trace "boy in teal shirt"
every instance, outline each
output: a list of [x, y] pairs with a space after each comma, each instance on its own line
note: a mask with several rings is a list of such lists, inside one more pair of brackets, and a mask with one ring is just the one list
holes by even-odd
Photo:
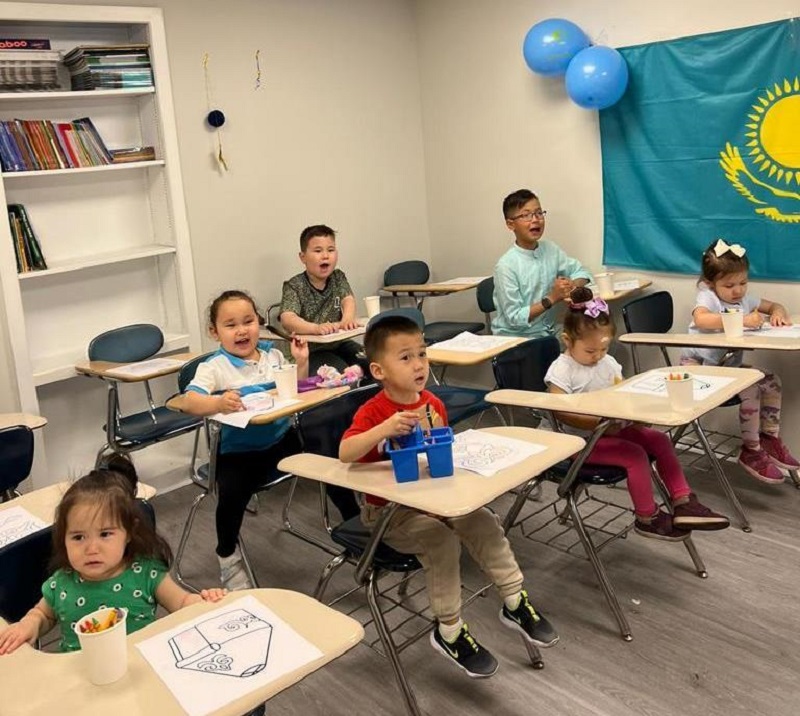
[[494, 299], [496, 313], [492, 321], [492, 332], [497, 335], [510, 335], [531, 338], [557, 334], [552, 307], [567, 299], [573, 287], [587, 284], [591, 279], [591, 274], [578, 260], [570, 257], [555, 243], [541, 240], [545, 227], [545, 214], [537, 196], [526, 188], [515, 192], [504, 198], [503, 211], [507, 228], [514, 233], [515, 243], [500, 259], [494, 269]]

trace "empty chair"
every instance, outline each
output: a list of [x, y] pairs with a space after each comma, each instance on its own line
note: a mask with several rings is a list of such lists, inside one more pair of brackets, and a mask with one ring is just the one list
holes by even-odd
[[25, 425], [18, 425], [0, 429], [0, 503], [18, 496], [17, 487], [30, 475], [34, 454], [34, 439], [32, 430]]
[[[429, 266], [422, 260], [409, 260], [390, 266], [384, 273], [384, 286], [397, 285], [421, 285], [429, 282], [430, 274]], [[449, 339], [463, 332], [480, 332], [485, 326], [479, 322], [436, 321], [425, 324], [425, 338], [428, 345]], [[415, 297], [417, 307], [421, 312], [424, 297]]]
[[491, 314], [495, 312], [496, 308], [494, 301], [494, 277], [487, 277], [480, 282], [476, 289], [476, 297], [479, 309], [484, 314], [485, 322], [485, 330], [486, 334], [491, 334]]
[[[659, 291], [635, 299], [627, 303], [622, 309], [623, 320], [628, 333], [667, 333], [672, 329], [674, 308], [671, 295], [665, 291]], [[631, 345], [635, 373], [641, 372], [637, 345]], [[670, 358], [665, 346], [659, 346], [666, 365], [671, 365]]]
[[[148, 404], [148, 410], [126, 415], [122, 414], [120, 408], [119, 384], [126, 382], [104, 374], [101, 379], [107, 383], [108, 389], [106, 423], [104, 427], [106, 434], [106, 443], [98, 452], [97, 465], [108, 450], [129, 453], [172, 438], [199, 430], [202, 425], [200, 418], [175, 412], [163, 406], [155, 406], [149, 381], [142, 381]], [[89, 344], [88, 355], [90, 361], [106, 361], [120, 363], [133, 363], [153, 357], [163, 347], [163, 334], [157, 326], [150, 324], [134, 324], [105, 332], [95, 337]]]

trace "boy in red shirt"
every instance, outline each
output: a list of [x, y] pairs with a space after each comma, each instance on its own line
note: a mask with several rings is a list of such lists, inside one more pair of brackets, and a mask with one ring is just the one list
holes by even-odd
[[[460, 552], [462, 543], [495, 585], [504, 602], [500, 614], [500, 621], [537, 646], [548, 647], [558, 642], [558, 635], [547, 619], [532, 606], [523, 587], [523, 577], [497, 515], [485, 507], [463, 517], [443, 519], [400, 505], [385, 534], [384, 541], [398, 551], [415, 555], [424, 568], [431, 609], [439, 623], [430, 636], [432, 646], [471, 676], [477, 678], [493, 676], [499, 666], [493, 655], [476, 641], [461, 618]], [[343, 462], [370, 462], [386, 459], [383, 449], [387, 440], [411, 433], [420, 422], [426, 427], [440, 427], [447, 424], [446, 408], [437, 397], [425, 390], [429, 369], [423, 333], [416, 322], [404, 316], [388, 315], [372, 320], [366, 332], [364, 343], [373, 376], [382, 383], [384, 389], [360, 408], [341, 442], [339, 456]], [[377, 521], [386, 502], [368, 493], [361, 512], [362, 523], [370, 527]]]

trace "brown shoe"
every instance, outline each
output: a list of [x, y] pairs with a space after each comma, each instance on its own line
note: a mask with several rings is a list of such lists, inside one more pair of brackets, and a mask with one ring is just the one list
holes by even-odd
[[637, 518], [634, 524], [634, 531], [644, 537], [676, 542], [686, 540], [690, 535], [690, 531], [686, 529], [682, 529], [673, 525], [672, 515], [658, 509], [648, 524]]
[[730, 526], [730, 521], [726, 516], [716, 513], [700, 503], [695, 494], [691, 492], [688, 503], [674, 506], [672, 521], [674, 526], [685, 529], [702, 530], [717, 530], [724, 529]]

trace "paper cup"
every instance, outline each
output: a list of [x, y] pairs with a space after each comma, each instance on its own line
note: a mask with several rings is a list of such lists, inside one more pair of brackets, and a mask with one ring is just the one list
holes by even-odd
[[372, 318], [377, 315], [380, 311], [380, 296], [368, 296], [363, 299], [365, 304], [368, 318]]
[[743, 313], [738, 310], [731, 310], [720, 314], [722, 319], [723, 327], [725, 334], [727, 338], [739, 338], [743, 337]]
[[673, 410], [684, 410], [691, 409], [694, 403], [693, 394], [693, 387], [694, 383], [693, 378], [690, 376], [685, 378], [673, 379], [667, 378], [665, 382], [668, 396]]
[[614, 295], [613, 280], [614, 273], [599, 273], [594, 275], [595, 283], [598, 289], [599, 295], [602, 299], [612, 298]]
[[297, 374], [297, 368], [296, 364], [290, 364], [286, 363], [281, 367], [273, 369], [273, 373], [279, 398], [286, 399], [291, 399], [296, 397], [298, 393]]
[[127, 653], [126, 630], [127, 609], [121, 609], [123, 616], [110, 628], [94, 633], [82, 633], [81, 626], [85, 620], [93, 618], [102, 623], [113, 609], [106, 608], [97, 610], [85, 616], [74, 626], [74, 630], [79, 640], [84, 668], [91, 683], [98, 685], [110, 684], [120, 679], [127, 672]]

